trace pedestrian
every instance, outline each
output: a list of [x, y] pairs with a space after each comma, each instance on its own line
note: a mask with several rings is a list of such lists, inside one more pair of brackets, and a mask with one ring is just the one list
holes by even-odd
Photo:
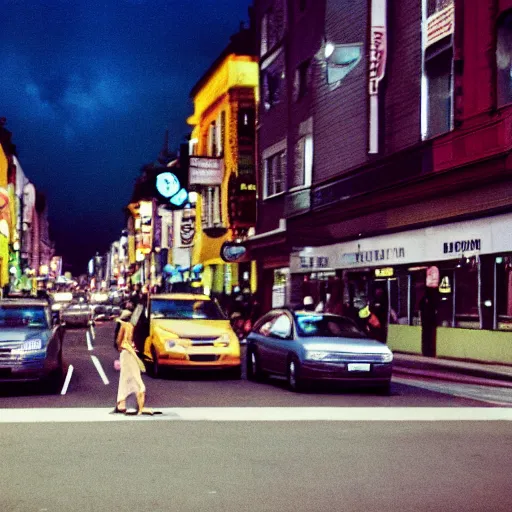
[[311, 296], [305, 296], [303, 300], [303, 309], [306, 311], [313, 311], [315, 310], [314, 301], [313, 297]]
[[146, 389], [141, 374], [146, 371], [144, 364], [139, 358], [134, 348], [133, 341], [133, 325], [128, 321], [124, 320], [120, 320], [120, 327], [117, 338], [117, 348], [120, 353], [120, 373], [115, 412], [119, 413], [123, 413], [127, 415], [154, 414], [153, 410], [144, 408], [145, 401]]

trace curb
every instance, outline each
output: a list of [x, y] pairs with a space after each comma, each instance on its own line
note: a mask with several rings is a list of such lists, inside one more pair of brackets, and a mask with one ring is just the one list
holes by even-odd
[[450, 373], [444, 369], [440, 370], [439, 368], [433, 369], [418, 369], [407, 367], [393, 366], [393, 374], [397, 374], [424, 378], [426, 379], [439, 380], [492, 387], [508, 388], [512, 390], [512, 382], [508, 380], [498, 380], [502, 377], [490, 372], [488, 377], [480, 377], [458, 372]]

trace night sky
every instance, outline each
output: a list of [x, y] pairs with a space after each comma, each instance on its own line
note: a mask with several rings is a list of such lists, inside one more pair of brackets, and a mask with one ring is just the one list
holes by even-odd
[[88, 259], [97, 251], [105, 252], [112, 241], [119, 238], [124, 222], [123, 208], [130, 198], [134, 182], [142, 165], [155, 160], [163, 144], [165, 130], [169, 129], [170, 147], [175, 150], [190, 131], [185, 119], [193, 112], [189, 94], [191, 88], [228, 43], [230, 35], [239, 30], [240, 22], [248, 20], [248, 0], [0, 0], [0, 117], [6, 117], [25, 174], [48, 198], [50, 223], [57, 250], [77, 274], [85, 272]]

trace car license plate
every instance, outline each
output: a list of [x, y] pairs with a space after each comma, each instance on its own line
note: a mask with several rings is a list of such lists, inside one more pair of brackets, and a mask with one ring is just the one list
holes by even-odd
[[359, 372], [369, 372], [370, 370], [370, 364], [366, 363], [349, 363], [347, 367], [348, 371]]

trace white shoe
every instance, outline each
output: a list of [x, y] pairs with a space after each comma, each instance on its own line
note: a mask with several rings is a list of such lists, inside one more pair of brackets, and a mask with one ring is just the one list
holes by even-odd
[[138, 411], [136, 408], [127, 408], [126, 413], [124, 414], [129, 415], [137, 415]]

